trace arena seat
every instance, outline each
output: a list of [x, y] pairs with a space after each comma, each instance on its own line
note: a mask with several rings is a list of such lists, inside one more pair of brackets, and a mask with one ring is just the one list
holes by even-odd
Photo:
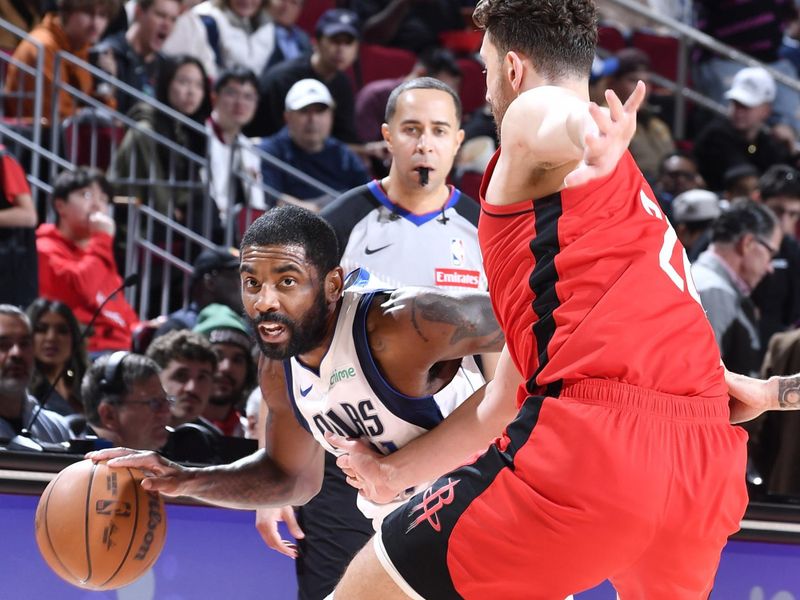
[[631, 37], [631, 45], [645, 52], [650, 58], [653, 72], [673, 81], [677, 78], [678, 63], [679, 41], [676, 37], [643, 30], [636, 30]]
[[297, 22], [297, 26], [304, 30], [313, 38], [315, 37], [315, 25], [322, 13], [329, 9], [336, 8], [336, 0], [305, 0], [302, 10]]
[[376, 80], [403, 77], [411, 71], [416, 61], [416, 56], [413, 52], [403, 49], [371, 44], [362, 44], [359, 52], [357, 72], [359, 87]]
[[598, 25], [598, 47], [611, 53], [614, 53], [628, 45], [623, 33], [615, 26], [610, 24]]
[[[62, 136], [67, 160], [79, 166], [94, 166], [106, 171], [110, 165], [112, 149], [118, 147], [124, 137], [125, 129], [108, 117], [92, 110], [84, 109], [74, 116], [66, 119], [62, 124]], [[94, 138], [94, 161], [92, 155], [93, 145]]]
[[482, 65], [474, 59], [468, 58], [459, 58], [458, 64], [462, 71], [462, 80], [459, 92], [462, 103], [463, 112], [468, 115], [483, 106], [485, 101], [486, 91], [485, 77]]

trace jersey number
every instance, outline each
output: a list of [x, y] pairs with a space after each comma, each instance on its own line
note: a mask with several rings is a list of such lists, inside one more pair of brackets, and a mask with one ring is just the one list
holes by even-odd
[[681, 248], [681, 253], [683, 260], [683, 276], [674, 268], [670, 261], [678, 241], [676, 233], [662, 212], [657, 202], [647, 196], [643, 190], [640, 193], [641, 202], [645, 211], [652, 216], [664, 221], [667, 227], [664, 233], [663, 243], [659, 252], [659, 266], [682, 293], [685, 289], [696, 302], [701, 303], [700, 298], [690, 274], [690, 264], [685, 250]]

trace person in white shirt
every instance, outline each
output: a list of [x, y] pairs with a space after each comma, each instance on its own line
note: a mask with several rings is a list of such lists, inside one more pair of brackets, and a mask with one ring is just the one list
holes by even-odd
[[211, 194], [218, 208], [222, 224], [226, 222], [234, 205], [240, 204], [261, 210], [266, 210], [263, 191], [258, 183], [261, 176], [261, 164], [250, 140], [241, 133], [242, 128], [252, 119], [258, 103], [257, 80], [253, 72], [244, 67], [235, 67], [221, 73], [215, 84], [212, 99], [213, 110], [206, 123], [209, 139], [209, 168], [207, 174]]

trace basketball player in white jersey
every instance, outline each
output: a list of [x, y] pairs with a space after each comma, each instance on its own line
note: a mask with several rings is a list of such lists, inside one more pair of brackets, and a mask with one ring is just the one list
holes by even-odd
[[[455, 396], [467, 397], [476, 381], [461, 369], [461, 357], [487, 351], [499, 351], [504, 342], [485, 292], [445, 293], [434, 289], [412, 288], [359, 295], [344, 291], [343, 271], [337, 264], [336, 235], [322, 219], [303, 209], [287, 206], [269, 212], [252, 224], [243, 238], [241, 262], [243, 302], [262, 351], [260, 383], [269, 411], [266, 433], [266, 449], [227, 466], [186, 469], [155, 454], [124, 449], [111, 449], [86, 455], [96, 461], [114, 459], [110, 465], [142, 468], [150, 473], [142, 485], [170, 496], [190, 496], [217, 505], [242, 509], [303, 504], [316, 494], [322, 481], [324, 447], [330, 450], [324, 432], [357, 437], [388, 453], [441, 422], [456, 403], [440, 398], [455, 388]], [[496, 417], [497, 435], [513, 414]], [[490, 439], [476, 439], [472, 451], [478, 452]], [[480, 402], [481, 394], [475, 394], [468, 402]]]
[[[341, 253], [340, 263], [347, 273], [360, 266], [392, 288], [412, 285], [486, 291], [487, 283], [477, 237], [479, 203], [446, 182], [463, 137], [460, 99], [454, 90], [438, 79], [423, 77], [403, 82], [394, 89], [387, 102], [382, 133], [393, 159], [388, 176], [351, 189], [319, 213], [335, 230]], [[356, 507], [357, 491], [349, 486], [333, 455], [326, 454], [325, 478], [320, 493], [310, 502], [299, 508], [257, 510], [256, 526], [269, 547], [294, 559], [298, 585], [298, 600], [320, 600], [332, 591], [352, 558], [373, 535], [372, 525]], [[491, 376], [497, 361], [497, 354], [481, 355], [484, 375]], [[282, 540], [278, 526], [282, 520], [297, 543]], [[465, 366], [474, 366], [471, 358], [464, 361]]]

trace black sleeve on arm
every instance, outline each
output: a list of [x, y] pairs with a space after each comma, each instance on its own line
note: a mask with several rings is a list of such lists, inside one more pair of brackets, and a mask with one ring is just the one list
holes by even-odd
[[326, 220], [335, 231], [339, 245], [339, 260], [341, 260], [348, 243], [350, 235], [355, 225], [379, 205], [365, 184], [346, 192], [322, 210], [319, 215]]

